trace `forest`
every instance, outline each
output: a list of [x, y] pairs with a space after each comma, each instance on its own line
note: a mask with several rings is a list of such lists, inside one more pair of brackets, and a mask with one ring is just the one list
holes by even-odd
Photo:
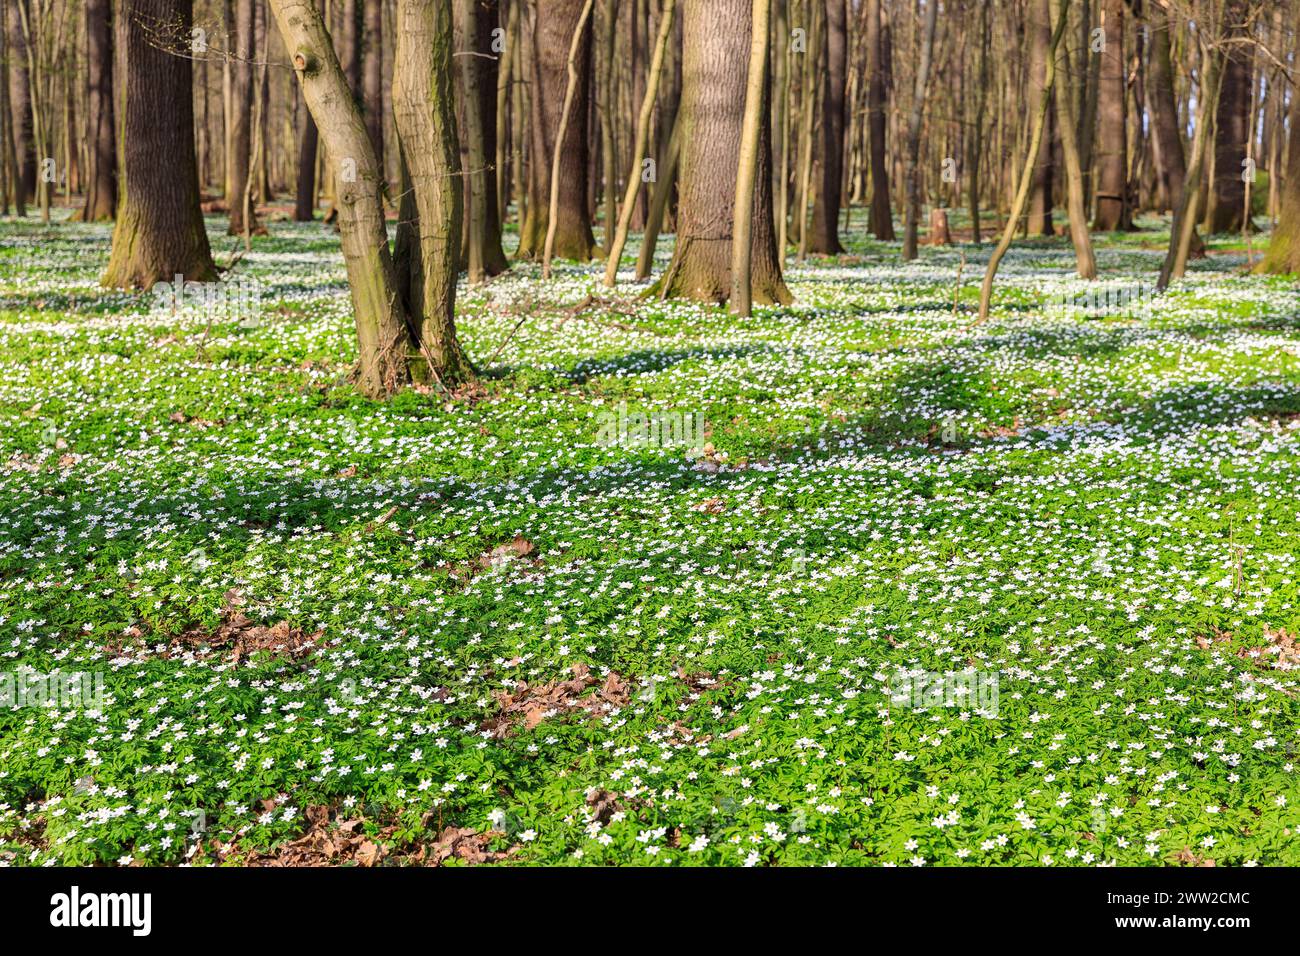
[[1300, 0], [0, 0], [0, 866], [29, 867], [1228, 867], [1300, 865], [1300, 598]]

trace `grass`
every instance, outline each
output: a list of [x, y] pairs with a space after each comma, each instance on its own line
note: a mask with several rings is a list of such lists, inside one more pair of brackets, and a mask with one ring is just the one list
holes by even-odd
[[[1062, 239], [1024, 243], [1004, 263], [991, 322], [973, 324], [982, 255], [947, 248], [902, 265], [895, 245], [855, 239], [845, 257], [790, 266], [795, 305], [738, 319], [719, 309], [638, 299], [635, 285], [604, 293], [599, 266], [560, 266], [549, 282], [530, 264], [462, 295], [458, 322], [468, 353], [482, 364], [481, 389], [456, 401], [412, 391], [376, 406], [347, 384], [355, 347], [337, 240], [319, 226], [277, 222], [236, 269], [265, 290], [256, 316], [158, 313], [153, 298], [98, 289], [110, 231], [102, 226], [3, 221], [0, 233], [0, 670], [83, 676], [104, 698], [0, 710], [0, 862], [18, 864], [274, 862], [712, 865], [1298, 864], [1297, 537], [1300, 434], [1300, 296], [1293, 281], [1242, 274], [1238, 237], [1227, 237], [1168, 294], [1112, 316], [1043, 307], [1084, 292]], [[618, 408], [631, 415], [702, 414], [710, 452], [598, 438]], [[1161, 260], [1159, 223], [1141, 234], [1101, 238], [1098, 261], [1108, 284], [1150, 283]], [[949, 698], [906, 693], [920, 675], [943, 675]], [[588, 293], [606, 297], [601, 308], [571, 312]]]

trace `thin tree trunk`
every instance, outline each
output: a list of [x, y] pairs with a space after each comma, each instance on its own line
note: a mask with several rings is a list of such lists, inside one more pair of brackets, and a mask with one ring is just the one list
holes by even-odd
[[502, 245], [502, 231], [496, 195], [496, 179], [490, 167], [497, 153], [495, 110], [497, 99], [497, 59], [492, 50], [493, 32], [498, 23], [497, 0], [455, 0], [456, 31], [461, 47], [456, 58], [461, 97], [464, 216], [464, 262], [471, 284], [506, 271], [508, 264]]
[[1065, 3], [1054, 27], [1048, 49], [1047, 72], [1034, 116], [1032, 130], [1016, 194], [1001, 237], [988, 262], [981, 289], [978, 321], [985, 321], [989, 313], [994, 282], [1000, 263], [1010, 246], [1027, 201], [1032, 181], [1034, 166], [1044, 135], [1049, 107], [1052, 100], [1056, 73], [1056, 54], [1068, 20]]
[[936, 31], [939, 0], [927, 0], [920, 58], [916, 73], [911, 113], [908, 130], [907, 151], [908, 162], [907, 175], [907, 198], [905, 212], [905, 230], [902, 258], [906, 260], [916, 259], [918, 252], [918, 236], [920, 209], [920, 138]]
[[252, 172], [251, 160], [255, 78], [254, 62], [256, 53], [255, 38], [255, 0], [236, 0], [234, 28], [235, 39], [234, 58], [231, 68], [231, 94], [230, 179], [231, 192], [226, 196], [229, 213], [228, 235], [237, 236], [258, 231], [259, 227], [251, 205], [244, 202]]
[[888, 169], [886, 135], [887, 130], [884, 41], [881, 19], [881, 0], [863, 0], [866, 4], [866, 39], [868, 59], [868, 109], [871, 199], [870, 227], [876, 239], [890, 242], [895, 239], [890, 200], [890, 182]]
[[117, 201], [116, 134], [113, 82], [113, 45], [112, 0], [87, 0], [86, 14], [87, 56], [89, 95], [88, 103], [90, 162], [86, 200], [77, 218], [85, 222], [112, 220], [115, 214]]
[[766, 91], [768, 80], [768, 50], [771, 0], [752, 0], [751, 43], [748, 65], [748, 77], [740, 144], [738, 151], [738, 167], [735, 191], [730, 305], [734, 314], [747, 317], [752, 313], [751, 265], [754, 209], [752, 200], [759, 169], [762, 129], [766, 127]]
[[[1069, 58], [1063, 49], [1061, 58], [1068, 68], [1062, 73], [1061, 62], [1057, 64], [1055, 99], [1059, 121], [1058, 125], [1067, 180], [1067, 207], [1070, 233], [1076, 256], [1077, 273], [1081, 278], [1092, 280], [1097, 278], [1097, 267], [1089, 230], [1085, 193], [1084, 174], [1078, 148], [1076, 119], [1074, 112], [1077, 95], [1068, 66]], [[1068, 0], [1052, 0], [1050, 14], [1055, 19], [1068, 19]]]
[[654, 106], [658, 93], [665, 55], [672, 31], [676, 0], [665, 0], [658, 35], [636, 130], [631, 163], [616, 232], [608, 254], [603, 284], [610, 289], [616, 286], [618, 268], [633, 216], [636, 196], [641, 186], [642, 158], [647, 146]]

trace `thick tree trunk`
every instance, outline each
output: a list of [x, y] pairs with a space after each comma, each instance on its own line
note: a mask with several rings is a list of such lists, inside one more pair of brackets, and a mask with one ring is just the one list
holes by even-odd
[[454, 0], [459, 54], [454, 67], [459, 80], [461, 149], [465, 221], [463, 259], [470, 281], [476, 283], [506, 271], [508, 264], [502, 245], [502, 229], [499, 217], [495, 175], [491, 167], [496, 157], [497, 58], [492, 49], [493, 32], [498, 26], [498, 0]]
[[869, 81], [868, 94], [869, 150], [870, 159], [871, 195], [870, 227], [876, 239], [888, 241], [895, 239], [890, 200], [890, 182], [887, 159], [886, 131], [887, 127], [884, 42], [881, 19], [881, 0], [864, 0], [867, 6], [866, 21], [866, 37]]
[[113, 51], [112, 0], [87, 0], [86, 15], [88, 87], [88, 153], [90, 164], [86, 200], [77, 218], [85, 222], [111, 220], [115, 216], [117, 200], [116, 133], [113, 79]]
[[[682, 0], [683, 39], [682, 148], [677, 242], [673, 260], [658, 286], [661, 294], [721, 304], [731, 295], [731, 274], [735, 173], [738, 169], [750, 53], [752, 7], [749, 0]], [[753, 229], [751, 243], [751, 286], [755, 304], [789, 303], [792, 299], [783, 281], [772, 216], [770, 128], [762, 122], [753, 200]]]
[[181, 35], [188, 38], [192, 22], [192, 0], [122, 0], [123, 74], [126, 80], [119, 206], [108, 267], [102, 281], [106, 287], [147, 288], [180, 275], [188, 280], [203, 281], [217, 278], [201, 211], [193, 126], [192, 60], [160, 47], [155, 37], [164, 25], [177, 24]]
[[1229, 5], [1226, 34], [1233, 42], [1226, 47], [1221, 90], [1215, 117], [1213, 176], [1204, 226], [1211, 233], [1239, 232], [1247, 225], [1246, 192], [1243, 176], [1247, 154], [1247, 143], [1252, 127], [1252, 86], [1254, 79], [1254, 48], [1243, 41], [1249, 37], [1246, 20], [1250, 12], [1250, 3], [1237, 0]]
[[[547, 237], [552, 164], [568, 82], [568, 54], [584, 8], [584, 0], [537, 0], [534, 11], [530, 135], [530, 153], [527, 213], [522, 227], [518, 256], [526, 258], [542, 258]], [[591, 23], [588, 17], [576, 50], [577, 82], [573, 91], [571, 115], [560, 151], [560, 174], [554, 252], [557, 257], [589, 262], [597, 251], [587, 211], [589, 155], [588, 137]]]
[[252, 135], [255, 83], [255, 62], [257, 54], [255, 22], [255, 0], [236, 0], [234, 27], [234, 60], [231, 66], [231, 97], [230, 174], [229, 178], [231, 193], [225, 197], [229, 210], [229, 235], [238, 236], [259, 231], [253, 204], [245, 202], [251, 174]]
[[1293, 94], [1290, 105], [1290, 123], [1288, 153], [1285, 175], [1280, 178], [1280, 208], [1277, 224], [1272, 234], [1267, 254], [1259, 267], [1261, 271], [1272, 273], [1300, 273], [1300, 95]]
[[1098, 91], [1098, 125], [1095, 160], [1097, 169], [1096, 211], [1094, 228], [1100, 231], [1126, 230], [1131, 227], [1131, 211], [1128, 199], [1126, 80], [1124, 49], [1124, 0], [1104, 0], [1102, 7], [1104, 37]]
[[808, 247], [813, 253], [837, 254], [843, 251], [838, 232], [842, 199], [843, 163], [845, 128], [845, 94], [847, 82], [847, 0], [818, 0], [825, 3], [826, 69], [821, 72], [821, 115], [818, 168], [812, 225]]

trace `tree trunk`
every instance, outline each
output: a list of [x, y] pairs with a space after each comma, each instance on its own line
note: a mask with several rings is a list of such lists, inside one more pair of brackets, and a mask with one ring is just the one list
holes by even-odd
[[[1053, 109], [1049, 106], [1046, 131], [1035, 164], [1029, 200], [1027, 230], [1029, 235], [1044, 236], [1055, 236], [1052, 219], [1053, 175], [1052, 150], [1053, 132]], [[1029, 44], [1028, 102], [1034, 102], [1042, 95], [1047, 71], [1047, 53], [1052, 31], [1051, 0], [1029, 0], [1027, 11], [1027, 28], [1030, 33]]]
[[939, 0], [928, 0], [923, 30], [920, 59], [916, 72], [911, 113], [908, 126], [905, 232], [902, 256], [904, 260], [916, 259], [918, 253], [918, 236], [920, 208], [920, 158], [919, 154], [921, 130], [936, 31]]
[[[417, 254], [408, 258], [406, 301], [421, 353], [437, 383], [448, 388], [472, 378], [472, 369], [457, 340], [454, 316], [462, 209], [462, 182], [457, 174], [459, 155], [455, 119], [453, 77], [453, 17], [446, 0], [399, 0], [396, 27], [395, 73], [392, 98], [401, 152], [408, 169], [417, 218], [413, 223], [409, 215], [402, 215]], [[424, 377], [418, 362], [411, 369], [417, 381]]]
[[[683, 86], [681, 103], [682, 145], [677, 239], [673, 260], [658, 286], [660, 294], [722, 304], [730, 297], [735, 174], [738, 169], [751, 43], [752, 10], [750, 0], [683, 0]], [[791, 297], [782, 278], [772, 217], [770, 128], [762, 122], [755, 187], [752, 191], [753, 227], [751, 246], [751, 280], [754, 303], [790, 303]]]
[[115, 216], [117, 200], [117, 158], [113, 76], [113, 47], [112, 0], [87, 0], [86, 15], [88, 90], [88, 139], [90, 166], [85, 204], [76, 218], [86, 222], [111, 220]]
[[365, 5], [364, 17], [366, 54], [364, 62], [363, 93], [366, 124], [380, 169], [385, 169], [383, 89], [383, 3], [378, 0], [369, 0]]
[[147, 288], [180, 275], [187, 280], [204, 281], [217, 278], [201, 211], [193, 125], [192, 60], [160, 48], [155, 36], [164, 24], [178, 24], [181, 36], [189, 37], [192, 20], [192, 0], [123, 0], [121, 31], [125, 107], [119, 204], [110, 258], [103, 282], [106, 287]]
[[366, 396], [377, 399], [389, 396], [409, 379], [410, 337], [397, 271], [389, 246], [383, 206], [383, 178], [361, 114], [313, 0], [270, 0], [271, 8], [301, 84], [305, 102], [313, 114], [331, 166], [339, 167], [324, 174], [338, 176], [338, 219], [343, 255], [347, 268], [358, 341], [359, 387]]
[[477, 283], [506, 271], [508, 264], [502, 245], [502, 230], [498, 209], [495, 174], [491, 168], [496, 156], [497, 55], [492, 51], [493, 33], [499, 21], [497, 0], [455, 0], [456, 30], [460, 55], [455, 58], [460, 90], [463, 188], [465, 225], [463, 258], [471, 283]]
[[231, 65], [231, 97], [230, 174], [229, 179], [231, 192], [225, 197], [229, 210], [229, 235], [237, 236], [259, 232], [259, 227], [251, 203], [246, 218], [245, 199], [251, 174], [252, 122], [254, 104], [256, 44], [255, 19], [255, 0], [236, 0], [234, 27], [234, 59]]
[[869, 150], [870, 155], [871, 203], [870, 227], [876, 239], [884, 241], [895, 240], [890, 199], [890, 184], [887, 159], [886, 128], [887, 130], [884, 42], [881, 19], [881, 0], [864, 0], [867, 6], [866, 21], [866, 37], [869, 81], [868, 94]]
[[643, 159], [648, 143], [653, 110], [659, 87], [666, 52], [673, 26], [675, 0], [665, 0], [661, 15], [661, 20], [643, 102], [640, 108], [627, 183], [616, 230], [608, 250], [604, 284], [607, 288], [615, 288], [619, 263], [633, 217], [636, 197], [641, 188], [641, 172]]
[[[1056, 67], [1055, 99], [1067, 183], [1067, 208], [1070, 233], [1076, 256], [1076, 270], [1081, 278], [1091, 280], [1097, 278], [1097, 267], [1089, 230], [1083, 169], [1077, 139], [1077, 124], [1074, 112], [1077, 100], [1076, 83], [1068, 68], [1069, 56], [1062, 56]], [[1069, 0], [1049, 0], [1051, 9], [1048, 14], [1057, 18], [1067, 17], [1066, 8]], [[1063, 63], [1068, 69], [1062, 70]]]
[[969, 213], [972, 231], [972, 243], [981, 244], [980, 198], [981, 180], [980, 169], [983, 158], [983, 143], [987, 96], [989, 84], [988, 50], [991, 39], [989, 3], [979, 2], [979, 61], [976, 88], [976, 105], [974, 123], [971, 131], [970, 148], [967, 160], [967, 174], [969, 202]]
[[752, 200], [759, 171], [759, 157], [763, 130], [770, 130], [767, 118], [768, 54], [771, 0], [752, 0], [751, 25], [751, 41], [733, 207], [734, 219], [731, 270], [732, 284], [730, 302], [734, 314], [747, 317], [752, 314], [751, 268], [754, 206]]
[[11, 109], [11, 121], [18, 167], [18, 190], [24, 204], [32, 200], [37, 190], [37, 161], [35, 152], [31, 86], [33, 79], [30, 75], [23, 26], [23, 13], [18, 4], [28, 5], [29, 0], [8, 0], [7, 47], [9, 58], [9, 82]]
[[[535, 3], [532, 68], [530, 142], [527, 213], [522, 227], [518, 256], [525, 258], [542, 258], [547, 238], [552, 165], [568, 82], [568, 54], [585, 5], [583, 0], [541, 0]], [[587, 211], [589, 153], [588, 136], [591, 25], [589, 17], [579, 38], [576, 57], [577, 81], [573, 90], [571, 116], [559, 151], [560, 170], [554, 249], [556, 257], [589, 262], [597, 249]]]
[[1097, 189], [1094, 228], [1100, 231], [1126, 230], [1131, 228], [1131, 211], [1128, 200], [1126, 81], [1124, 49], [1124, 0], [1104, 0], [1102, 7], [1104, 37], [1098, 89], [1098, 131], [1096, 143]]
[[318, 146], [318, 129], [309, 109], [303, 109], [302, 131], [300, 136], [294, 219], [298, 222], [311, 222], [314, 218], [317, 188], [316, 173]]
[[845, 94], [847, 82], [847, 0], [817, 0], [825, 3], [826, 68], [821, 73], [821, 117], [819, 150], [820, 158], [814, 202], [812, 226], [808, 247], [813, 253], [838, 254], [843, 251], [838, 232], [842, 195], [844, 141], [845, 133]]
[[1260, 271], [1271, 273], [1300, 273], [1300, 97], [1293, 93], [1290, 105], [1290, 123], [1288, 153], [1285, 176], [1281, 177], [1280, 190], [1280, 209], [1277, 224], [1271, 236], [1268, 251], [1260, 267]]
[[1011, 244], [1020, 218], [1026, 206], [1032, 182], [1033, 167], [1044, 136], [1049, 107], [1052, 100], [1056, 71], [1056, 53], [1068, 19], [1064, 8], [1053, 29], [1048, 48], [1048, 67], [1032, 124], [1028, 147], [1015, 196], [1000, 239], [989, 260], [981, 287], [978, 322], [986, 320], [989, 314], [994, 282], [1000, 264]]
[[1251, 35], [1245, 22], [1251, 11], [1249, 3], [1237, 0], [1229, 5], [1225, 36], [1232, 41], [1226, 46], [1221, 89], [1215, 117], [1213, 175], [1204, 225], [1209, 233], [1237, 232], [1248, 226], [1243, 173], [1247, 156], [1247, 141], [1252, 131], [1252, 87], [1254, 80], [1254, 48], [1245, 42]]

